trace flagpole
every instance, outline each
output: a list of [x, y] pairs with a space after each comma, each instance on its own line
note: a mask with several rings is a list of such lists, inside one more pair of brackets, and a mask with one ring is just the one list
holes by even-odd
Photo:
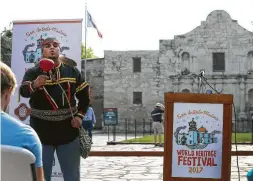
[[87, 69], [86, 65], [87, 59], [87, 47], [86, 49], [87, 45], [87, 4], [85, 1], [85, 48], [84, 46], [85, 50], [85, 81], [87, 81], [87, 76], [86, 78], [87, 72], [86, 74]]

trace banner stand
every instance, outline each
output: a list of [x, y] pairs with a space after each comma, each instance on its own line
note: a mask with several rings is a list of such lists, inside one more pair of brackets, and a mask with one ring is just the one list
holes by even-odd
[[[42, 55], [42, 41], [46, 38], [51, 37], [55, 37], [60, 43], [60, 53], [65, 56], [75, 61], [77, 65], [77, 67], [81, 72], [81, 56], [82, 34], [82, 19], [59, 19], [57, 20], [34, 20], [14, 21], [13, 24], [12, 51], [11, 68], [16, 76], [18, 86], [20, 86], [25, 72], [30, 68], [35, 66], [35, 65], [40, 59]], [[18, 102], [19, 94], [17, 89], [14, 94], [10, 101], [9, 114], [14, 117], [15, 117], [26, 124], [30, 125], [30, 118], [29, 116], [31, 111], [29, 105], [29, 99], [21, 97], [20, 102]], [[58, 160], [56, 153], [55, 152], [54, 158], [55, 158], [53, 166], [52, 175], [52, 181], [64, 181], [63, 177]]]

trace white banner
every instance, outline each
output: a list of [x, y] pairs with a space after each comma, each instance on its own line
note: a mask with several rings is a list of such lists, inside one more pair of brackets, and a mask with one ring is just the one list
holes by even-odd
[[[80, 71], [81, 69], [81, 55], [82, 33], [82, 19], [73, 19], [69, 20], [49, 20], [27, 21], [19, 21], [13, 22], [13, 30], [12, 51], [12, 55], [11, 66], [12, 70], [15, 74], [17, 79], [18, 86], [20, 87], [25, 71], [29, 68], [34, 66], [36, 62], [40, 59], [42, 51], [41, 50], [41, 41], [48, 37], [55, 37], [60, 43], [61, 53], [71, 59], [75, 60]], [[20, 97], [20, 102], [18, 102], [18, 88], [11, 100], [9, 110], [10, 115], [14, 116], [29, 125], [29, 116], [27, 116], [30, 110], [29, 103], [29, 99], [27, 98]], [[62, 175], [56, 154], [55, 155], [55, 162], [52, 173], [52, 181], [63, 181]]]

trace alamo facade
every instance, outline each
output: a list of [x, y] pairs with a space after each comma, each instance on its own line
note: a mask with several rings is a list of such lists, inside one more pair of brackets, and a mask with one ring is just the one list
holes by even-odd
[[[253, 112], [253, 32], [247, 30], [241, 26], [226, 12], [222, 10], [215, 10], [208, 15], [205, 21], [202, 21], [199, 26], [187, 33], [174, 36], [174, 39], [166, 40], [159, 40], [159, 50], [155, 51], [104, 51], [104, 58], [93, 59], [87, 60], [87, 79], [92, 89], [92, 104], [96, 114], [97, 120], [97, 128], [103, 128], [103, 108], [118, 108], [119, 125], [116, 130], [124, 131], [125, 118], [131, 120], [135, 119], [141, 124], [143, 119], [150, 120], [150, 114], [155, 103], [164, 101], [164, 92], [198, 92], [198, 81], [197, 76], [203, 69], [205, 72], [205, 76], [210, 84], [221, 93], [234, 95], [234, 103], [236, 108], [236, 112], [240, 122], [246, 121], [246, 125], [251, 124], [251, 115]], [[239, 126], [239, 131], [250, 131], [251, 126]], [[210, 86], [206, 85], [205, 90], [211, 90]], [[84, 70], [84, 62], [81, 69]]]

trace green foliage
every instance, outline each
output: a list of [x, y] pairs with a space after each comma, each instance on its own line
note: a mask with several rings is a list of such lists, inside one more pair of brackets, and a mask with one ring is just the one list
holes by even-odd
[[1, 60], [9, 66], [11, 65], [11, 60], [12, 44], [12, 29], [10, 28], [5, 28], [1, 33]]
[[[92, 48], [88, 47], [90, 48], [87, 48], [86, 53], [87, 51], [87, 58], [96, 58], [96, 57]], [[81, 48], [82, 52], [81, 58], [82, 60], [85, 59], [85, 47], [83, 43], [82, 45], [82, 50]]]

